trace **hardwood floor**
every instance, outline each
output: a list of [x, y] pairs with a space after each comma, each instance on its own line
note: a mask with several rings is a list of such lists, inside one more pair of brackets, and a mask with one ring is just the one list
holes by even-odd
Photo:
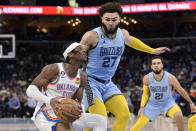
[[[4, 119], [0, 119], [0, 131], [38, 131], [31, 120], [30, 119], [12, 118], [2, 118]], [[155, 121], [147, 123], [143, 129], [140, 131], [178, 131], [176, 126], [176, 122], [173, 119], [161, 116], [159, 116]], [[129, 131], [131, 127], [132, 126], [133, 126], [136, 121], [137, 121], [138, 117], [133, 115], [131, 115], [130, 122], [129, 120], [127, 131]], [[110, 117], [108, 121], [108, 131], [110, 131], [113, 123], [114, 121], [114, 117]], [[187, 123], [188, 119], [187, 117], [183, 117], [185, 118], [185, 124], [184, 122], [185, 128], [185, 130], [183, 131], [188, 131]]]

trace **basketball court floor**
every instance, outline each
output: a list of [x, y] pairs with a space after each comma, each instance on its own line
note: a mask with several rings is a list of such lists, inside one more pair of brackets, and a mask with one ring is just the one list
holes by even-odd
[[[30, 119], [12, 118], [7, 119], [3, 118], [4, 119], [0, 119], [0, 131], [38, 131], [31, 120]], [[158, 119], [152, 122], [150, 122], [140, 131], [177, 131], [176, 125], [175, 121], [170, 118], [162, 117], [164, 116], [159, 116]], [[138, 117], [133, 115], [132, 114], [130, 120], [128, 124], [128, 127], [127, 131], [129, 131], [130, 127], [132, 127], [135, 122], [137, 121]], [[108, 123], [108, 131], [110, 131], [113, 123], [114, 121], [114, 117], [110, 117]], [[187, 122], [188, 120], [185, 116], [185, 121], [184, 126], [185, 124], [185, 130], [183, 131], [188, 131]]]

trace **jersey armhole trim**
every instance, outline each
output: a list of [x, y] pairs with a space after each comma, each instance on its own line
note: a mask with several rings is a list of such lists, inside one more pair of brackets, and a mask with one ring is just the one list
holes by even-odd
[[48, 83], [52, 85], [53, 85], [57, 83], [59, 81], [60, 73], [60, 68], [57, 63], [56, 65], [58, 69], [58, 75], [56, 80], [52, 82]]

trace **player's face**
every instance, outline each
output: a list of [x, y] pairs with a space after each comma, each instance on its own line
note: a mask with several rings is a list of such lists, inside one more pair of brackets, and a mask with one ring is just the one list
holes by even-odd
[[84, 45], [80, 45], [74, 49], [75, 55], [76, 55], [75, 59], [83, 61], [86, 61], [87, 57], [87, 55]]
[[119, 26], [120, 21], [120, 17], [118, 13], [116, 12], [114, 13], [104, 13], [103, 17], [102, 18], [102, 24], [104, 28], [105, 33], [108, 34], [112, 34], [116, 33], [117, 30]]
[[163, 69], [163, 64], [161, 60], [162, 59], [153, 59], [152, 62], [151, 67], [152, 71], [156, 74], [160, 74]]

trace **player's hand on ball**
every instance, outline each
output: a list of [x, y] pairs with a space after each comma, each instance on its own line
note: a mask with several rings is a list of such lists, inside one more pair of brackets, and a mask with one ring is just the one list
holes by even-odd
[[[80, 108], [81, 114], [83, 112], [82, 107], [83, 106], [79, 105], [79, 110]], [[76, 99], [74, 100], [78, 102], [78, 99]]]
[[50, 104], [55, 114], [57, 113], [58, 115], [57, 109], [58, 111], [61, 107], [58, 105], [63, 103], [59, 100], [66, 97], [61, 96], [57, 96], [57, 97], [52, 98], [50, 102]]
[[63, 123], [70, 123], [81, 117], [82, 109], [82, 108], [79, 102], [75, 100], [68, 98], [62, 97], [58, 98], [60, 97], [55, 97], [55, 98], [51, 100], [51, 105], [53, 109], [55, 114], [59, 120]]

